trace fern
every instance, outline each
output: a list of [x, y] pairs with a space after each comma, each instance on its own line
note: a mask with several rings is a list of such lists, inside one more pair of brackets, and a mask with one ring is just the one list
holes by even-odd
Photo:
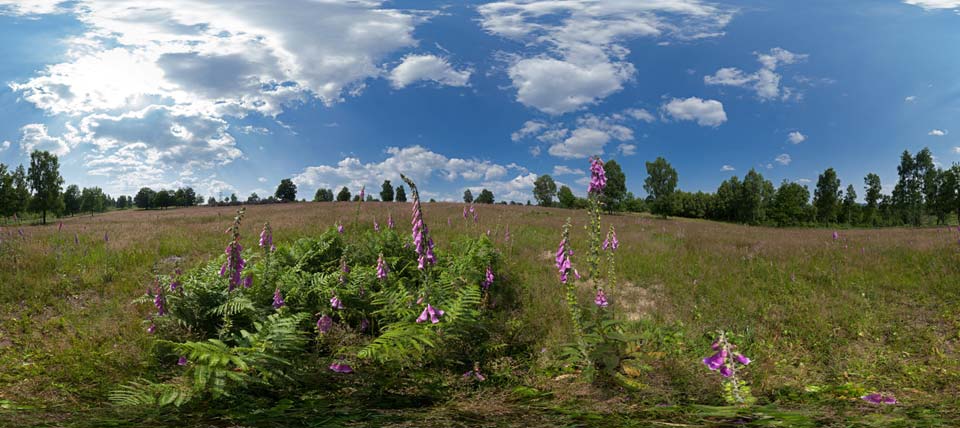
[[365, 359], [372, 359], [380, 363], [392, 362], [406, 367], [423, 355], [427, 349], [436, 347], [435, 332], [426, 326], [410, 322], [407, 323], [396, 323], [391, 325], [376, 339], [358, 352], [358, 357]]
[[108, 396], [109, 400], [118, 406], [137, 407], [165, 407], [171, 405], [179, 407], [188, 402], [193, 396], [192, 390], [182, 385], [170, 383], [156, 383], [146, 380], [130, 381], [110, 392]]
[[226, 302], [212, 309], [207, 313], [222, 317], [231, 317], [246, 312], [253, 312], [257, 310], [253, 303], [249, 298], [235, 293], [232, 298]]

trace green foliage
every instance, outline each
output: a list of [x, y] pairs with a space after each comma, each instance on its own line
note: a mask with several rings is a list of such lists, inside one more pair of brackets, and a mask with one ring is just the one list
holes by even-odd
[[550, 175], [545, 174], [540, 176], [535, 180], [534, 185], [533, 193], [538, 205], [550, 207], [553, 203], [553, 199], [557, 192], [557, 186], [553, 179]]
[[276, 190], [275, 195], [276, 199], [283, 202], [292, 202], [296, 201], [297, 188], [296, 184], [293, 183], [291, 179], [282, 179]]
[[30, 165], [28, 176], [30, 187], [33, 192], [33, 196], [30, 200], [30, 208], [36, 212], [42, 212], [42, 222], [46, 224], [46, 215], [48, 211], [57, 212], [62, 211], [63, 203], [61, 192], [62, 185], [64, 181], [59, 172], [59, 162], [57, 156], [46, 151], [35, 151], [30, 154]]
[[137, 407], [154, 407], [158, 408], [173, 405], [179, 407], [193, 399], [193, 390], [183, 385], [172, 383], [157, 383], [145, 380], [138, 380], [129, 382], [110, 392], [108, 397], [111, 402], [118, 406]]
[[651, 208], [651, 212], [665, 217], [671, 212], [673, 196], [677, 186], [678, 178], [676, 170], [662, 157], [658, 157], [654, 162], [647, 162], [646, 167], [648, 176], [644, 182], [644, 188], [648, 193], [652, 201]]

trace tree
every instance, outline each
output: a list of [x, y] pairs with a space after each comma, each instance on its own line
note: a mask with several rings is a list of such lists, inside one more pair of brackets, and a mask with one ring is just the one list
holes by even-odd
[[936, 216], [938, 224], [945, 224], [949, 214], [957, 209], [958, 185], [960, 182], [957, 175], [958, 165], [954, 166], [945, 170], [940, 170], [938, 175], [937, 192], [935, 196], [934, 213]]
[[6, 165], [0, 163], [0, 216], [8, 217], [13, 214], [14, 185], [13, 176]]
[[548, 207], [553, 205], [553, 199], [557, 192], [557, 188], [556, 184], [550, 175], [545, 174], [540, 176], [535, 180], [533, 192], [535, 200], [537, 201], [538, 205]]
[[395, 194], [394, 193], [394, 189], [390, 181], [391, 180], [385, 180], [382, 184], [382, 189], [380, 193], [381, 200], [384, 202], [393, 202]]
[[59, 172], [58, 157], [46, 151], [32, 151], [28, 175], [30, 187], [34, 193], [30, 203], [32, 210], [42, 212], [42, 223], [46, 225], [46, 215], [48, 211], [56, 211], [62, 207], [61, 188], [64, 181]]
[[334, 195], [331, 189], [319, 188], [316, 192], [314, 199], [315, 202], [332, 202], [334, 199]]
[[[923, 215], [935, 212], [936, 197], [938, 190], [939, 171], [934, 164], [932, 153], [927, 147], [916, 153], [914, 167], [915, 179], [918, 184], [920, 193], [923, 200], [919, 214], [922, 220]], [[920, 221], [915, 224], [920, 224]]]
[[282, 179], [275, 193], [275, 197], [282, 202], [292, 202], [296, 201], [297, 187], [292, 181], [291, 179]]
[[824, 223], [832, 223], [837, 221], [839, 206], [839, 200], [841, 196], [840, 185], [840, 181], [834, 169], [829, 168], [819, 175], [817, 184], [814, 193], [814, 200], [813, 204], [816, 212], [817, 221]]
[[[134, 202], [137, 207], [143, 209], [149, 209], [153, 207], [154, 197], [156, 192], [151, 189], [147, 187], [142, 187], [134, 197]], [[213, 205], [215, 205], [215, 199]]]
[[351, 195], [350, 191], [349, 190], [345, 185], [338, 193], [336, 199], [339, 202], [345, 202], [350, 201]]
[[882, 195], [882, 191], [881, 178], [876, 174], [870, 173], [864, 178], [865, 188], [865, 195], [866, 207], [862, 221], [867, 224], [875, 224], [877, 219], [878, 204]]
[[86, 188], [82, 189], [80, 200], [81, 204], [80, 212], [103, 212], [106, 208], [106, 197], [103, 192], [99, 187], [94, 187], [90, 188]]
[[740, 187], [739, 196], [736, 201], [736, 221], [752, 224], [759, 224], [765, 219], [764, 206], [765, 187], [769, 182], [765, 180], [761, 174], [752, 169], [745, 176]]
[[557, 194], [558, 200], [560, 207], [567, 208], [573, 208], [576, 202], [576, 197], [573, 193], [570, 187], [564, 185], [560, 187], [560, 188]]
[[474, 202], [474, 198], [470, 189], [466, 189], [463, 194], [463, 200], [464, 202], [469, 204]]
[[396, 187], [395, 196], [395, 201], [398, 202], [407, 202], [407, 199], [405, 191], [403, 185], [400, 185]]
[[168, 190], [161, 190], [154, 193], [153, 198], [152, 206], [160, 208], [161, 210], [174, 204], [175, 196], [173, 192]]
[[620, 166], [616, 161], [611, 159], [604, 164], [604, 170], [607, 181], [601, 195], [601, 201], [608, 211], [623, 211], [622, 204], [627, 192], [625, 175]]
[[13, 181], [14, 185], [12, 202], [11, 206], [13, 214], [22, 213], [27, 210], [31, 198], [28, 177], [23, 165], [19, 165], [13, 175]]
[[476, 203], [487, 204], [494, 204], [494, 195], [489, 189], [483, 188], [480, 193], [475, 200]]
[[662, 157], [658, 157], [654, 162], [646, 162], [646, 168], [648, 176], [644, 182], [644, 189], [650, 196], [652, 200], [651, 211], [654, 214], [660, 215], [665, 218], [671, 211], [671, 199], [677, 187], [678, 178], [676, 170]]
[[807, 220], [808, 206], [810, 198], [810, 193], [806, 186], [784, 180], [776, 192], [768, 215], [771, 220], [779, 226], [793, 226], [798, 225]]
[[256, 192], [252, 192], [248, 197], [246, 201], [247, 204], [256, 204], [260, 203], [261, 200], [259, 196]]
[[79, 213], [81, 209], [81, 193], [79, 187], [76, 185], [71, 185], [66, 188], [63, 195], [65, 214], [72, 215]]
[[857, 211], [858, 206], [856, 202], [857, 196], [853, 185], [851, 183], [846, 189], [842, 204], [841, 215], [841, 221], [848, 224], [855, 224], [860, 221]]
[[[207, 205], [210, 206], [217, 206], [217, 202], [215, 197], [212, 196], [207, 199]], [[142, 188], [141, 191], [143, 190]]]

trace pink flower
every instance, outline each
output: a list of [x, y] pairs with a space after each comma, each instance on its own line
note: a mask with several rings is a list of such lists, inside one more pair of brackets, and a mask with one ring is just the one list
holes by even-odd
[[705, 365], [712, 371], [718, 370], [722, 366], [724, 365], [727, 355], [727, 351], [722, 349], [713, 355], [702, 360]]
[[318, 331], [322, 334], [327, 333], [331, 329], [333, 322], [332, 318], [324, 314], [322, 317], [318, 319], [317, 323], [317, 327]]
[[345, 308], [345, 306], [343, 305], [341, 300], [336, 296], [335, 296], [330, 299], [330, 301], [331, 307], [336, 310], [341, 310]]
[[593, 157], [591, 160], [591, 165], [590, 169], [591, 175], [591, 179], [588, 188], [588, 193], [596, 193], [598, 194], [602, 192], [606, 185], [606, 179], [605, 172], [602, 160], [598, 157]]
[[279, 288], [276, 288], [275, 291], [273, 298], [273, 306], [275, 309], [279, 309], [284, 306], [285, 306], [285, 302], [282, 296]]
[[376, 275], [378, 279], [385, 279], [389, 270], [381, 254], [380, 254], [378, 258], [377, 265], [377, 271]]
[[898, 403], [896, 399], [893, 395], [887, 395], [880, 393], [873, 393], [860, 397], [865, 401], [869, 402], [873, 404], [881, 404], [890, 405]]
[[605, 295], [604, 291], [601, 289], [599, 289], [596, 295], [595, 299], [595, 303], [598, 307], [603, 308], [607, 307], [609, 304]]
[[345, 374], [354, 372], [351, 366], [347, 364], [341, 363], [334, 363], [329, 366], [329, 370], [339, 373], [343, 373]]
[[491, 268], [489, 265], [486, 270], [485, 277], [481, 284], [484, 289], [488, 289], [492, 283], [493, 283], [495, 278]]
[[421, 314], [416, 320], [417, 323], [421, 323], [427, 321], [428, 317], [430, 319], [431, 323], [435, 324], [439, 322], [439, 317], [444, 315], [444, 311], [433, 307], [429, 304], [428, 304]]

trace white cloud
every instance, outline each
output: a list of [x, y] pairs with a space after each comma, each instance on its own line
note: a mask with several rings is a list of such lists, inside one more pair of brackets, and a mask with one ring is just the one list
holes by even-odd
[[801, 184], [807, 184], [812, 182], [812, 180], [804, 178], [801, 178], [796, 180], [794, 181]]
[[20, 144], [21, 148], [24, 153], [30, 153], [36, 150], [47, 151], [58, 156], [63, 156], [70, 152], [71, 148], [61, 137], [53, 137], [48, 134], [47, 127], [43, 124], [36, 123], [25, 125], [20, 129], [21, 133]]
[[347, 157], [341, 160], [335, 165], [322, 165], [309, 167], [293, 177], [293, 181], [306, 189], [348, 187], [357, 189], [365, 185], [369, 188], [376, 188], [385, 180], [399, 181], [401, 172], [420, 183], [428, 183], [432, 177], [441, 177], [448, 181], [460, 180], [473, 181], [488, 181], [493, 182], [507, 175], [508, 167], [486, 161], [448, 157], [420, 146], [411, 146], [403, 148], [391, 147], [385, 149], [388, 157], [380, 163], [363, 163], [359, 158]]
[[264, 177], [258, 177], [258, 182], [262, 183], [266, 183], [268, 180]]
[[478, 186], [470, 186], [472, 193], [476, 196], [484, 187], [493, 192], [496, 201], [515, 201], [522, 202], [526, 200], [532, 199], [532, 192], [535, 180], [538, 176], [534, 173], [528, 173], [519, 175], [510, 180], [504, 181], [487, 181], [483, 182]]
[[565, 175], [585, 175], [585, 171], [581, 169], [577, 168], [572, 168], [562, 165], [554, 166], [553, 174], [558, 176]]
[[547, 127], [547, 124], [541, 121], [531, 120], [525, 122], [521, 128], [517, 131], [511, 134], [511, 140], [515, 142], [522, 140], [530, 136], [535, 135]]
[[0, 151], [4, 151], [8, 149], [11, 145], [11, 142], [9, 141], [5, 140], [1, 143], [0, 144]]
[[959, 154], [960, 154], [960, 147], [954, 147], [953, 150], [954, 153]]
[[633, 156], [636, 152], [636, 145], [623, 143], [618, 145], [617, 150], [624, 156]]
[[656, 121], [656, 117], [645, 109], [635, 109], [627, 109], [623, 113], [637, 120], [643, 121], [649, 123]]
[[418, 81], [432, 81], [442, 85], [462, 87], [467, 85], [472, 71], [468, 69], [458, 71], [454, 69], [446, 59], [433, 55], [415, 55], [411, 54], [404, 57], [400, 64], [391, 71], [388, 77], [393, 87], [399, 89]]
[[697, 97], [689, 97], [691, 98], [681, 99], [673, 98], [662, 106], [662, 109], [667, 115], [676, 120], [695, 120], [699, 125], [716, 127], [725, 122], [727, 117], [721, 102], [714, 100], [704, 100]]
[[790, 164], [792, 161], [791, 155], [787, 154], [779, 154], [774, 160], [778, 163], [785, 166]]
[[249, 125], [238, 127], [238, 131], [244, 134], [249, 134], [268, 135], [272, 133], [269, 129], [262, 127], [257, 127]]
[[757, 60], [761, 64], [761, 68], [753, 73], [746, 73], [737, 68], [729, 67], [719, 69], [715, 74], [704, 76], [704, 83], [708, 85], [719, 85], [749, 88], [755, 91], [758, 97], [763, 101], [778, 99], [786, 100], [797, 96], [793, 88], [781, 87], [781, 75], [776, 72], [779, 66], [793, 64], [807, 60], [808, 55], [794, 53], [778, 47], [772, 49], [767, 53], [755, 53]]
[[62, 13], [64, 9], [60, 6], [66, 0], [0, 0], [0, 15], [36, 15]]
[[736, 170], [733, 166], [729, 165], [724, 165], [721, 167], [721, 171], [726, 172], [730, 171], [734, 171]]
[[938, 137], [947, 135], [948, 131], [939, 129], [933, 129], [927, 133], [930, 136], [936, 136]]
[[586, 158], [593, 155], [598, 155], [603, 153], [603, 148], [611, 138], [609, 134], [603, 131], [589, 128], [577, 128], [572, 132], [571, 136], [564, 140], [551, 146], [548, 151], [552, 155], [558, 157], [567, 159], [576, 158]]
[[911, 95], [904, 98], [904, 101], [907, 103], [912, 103], [916, 101], [917, 100], [917, 96], [915, 96]]
[[904, 0], [904, 3], [921, 7], [928, 10], [939, 9], [956, 9], [960, 8], [960, 0]]
[[630, 50], [623, 45], [626, 40], [645, 37], [665, 39], [690, 40], [719, 36], [732, 17], [733, 12], [699, 0], [669, 0], [650, 2], [623, 0], [598, 1], [588, 0], [502, 0], [479, 6], [482, 27], [491, 34], [523, 42], [546, 51], [532, 56], [508, 55], [508, 74], [517, 92], [517, 100], [526, 105], [554, 115], [570, 112], [598, 102], [613, 93], [620, 91], [636, 74], [634, 66], [625, 59]]
[[799, 144], [807, 140], [807, 136], [798, 131], [793, 131], [788, 134], [788, 141], [793, 144]]
[[536, 145], [535, 146], [531, 146], [528, 150], [531, 155], [531, 156], [536, 157], [540, 155], [542, 150], [540, 146]]

